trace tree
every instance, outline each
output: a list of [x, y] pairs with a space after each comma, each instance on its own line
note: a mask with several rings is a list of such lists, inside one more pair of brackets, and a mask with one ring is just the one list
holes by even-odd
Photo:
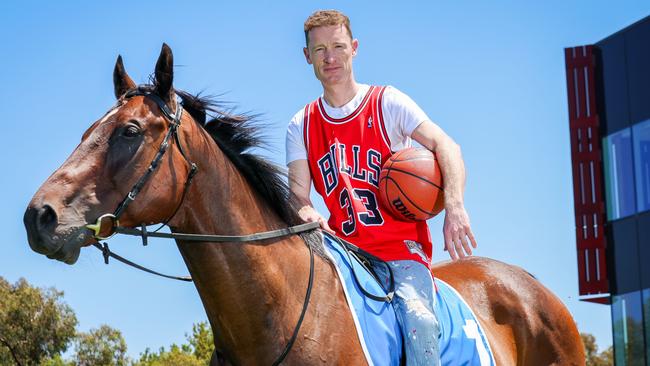
[[89, 333], [80, 333], [75, 341], [76, 347], [75, 364], [81, 366], [123, 366], [127, 365], [128, 360], [126, 356], [127, 347], [126, 343], [119, 330], [114, 329], [106, 325], [102, 325], [97, 329], [91, 329]]
[[52, 288], [48, 289], [40, 289], [32, 286], [24, 279], [20, 279], [13, 285], [0, 276], [0, 364], [37, 365], [48, 359], [53, 359], [65, 351], [75, 334], [75, 328], [77, 321], [75, 314], [69, 306], [61, 301], [63, 293]]
[[586, 366], [608, 366], [613, 365], [613, 347], [611, 346], [606, 350], [598, 354], [598, 346], [596, 340], [594, 336], [588, 333], [580, 333], [585, 350], [586, 362]]
[[[20, 279], [13, 285], [0, 276], [0, 365], [39, 366], [124, 366], [130, 363], [126, 355], [127, 345], [119, 330], [103, 325], [86, 333], [76, 334], [77, 319], [72, 309], [62, 301], [63, 293], [53, 288], [43, 289], [31, 286], [25, 279]], [[174, 365], [203, 366], [209, 365], [214, 349], [212, 332], [207, 322], [201, 322], [193, 325], [191, 335], [186, 335], [187, 343], [179, 346], [172, 344], [168, 352], [163, 347], [156, 353], [151, 353], [148, 348], [132, 366], [170, 366]], [[74, 340], [76, 352], [71, 360], [63, 359], [62, 354]]]
[[153, 353], [148, 349], [141, 355], [139, 360], [132, 365], [137, 366], [173, 366], [177, 365], [198, 366], [205, 366], [209, 365], [214, 350], [214, 346], [212, 330], [206, 322], [202, 322], [193, 325], [192, 331], [191, 335], [185, 335], [188, 343], [180, 345], [172, 344], [168, 352], [162, 346], [157, 353]]
[[187, 337], [189, 343], [193, 350], [193, 353], [195, 357], [206, 365], [209, 364], [213, 353], [215, 349], [214, 344], [213, 334], [211, 329], [207, 322], [202, 322], [193, 325], [192, 334]]
[[601, 356], [599, 356], [604, 363], [602, 364], [607, 365], [614, 365], [614, 357], [613, 346], [610, 346], [599, 355]]
[[134, 363], [133, 366], [174, 366], [178, 365], [191, 366], [204, 366], [208, 365], [195, 357], [191, 349], [188, 345], [183, 345], [179, 346], [175, 344], [172, 344], [169, 351], [165, 351], [164, 347], [161, 347], [158, 353], [151, 353], [148, 348], [141, 356], [140, 360]]
[[74, 362], [72, 361], [68, 361], [63, 359], [61, 355], [57, 354], [53, 358], [49, 358], [42, 361], [41, 362], [39, 366], [76, 366]]

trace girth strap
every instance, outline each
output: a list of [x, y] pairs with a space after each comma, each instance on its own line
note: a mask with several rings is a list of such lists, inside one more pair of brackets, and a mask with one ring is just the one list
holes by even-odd
[[331, 238], [340, 244], [344, 250], [351, 264], [352, 263], [351, 254], [356, 256], [363, 267], [364, 267], [374, 276], [378, 283], [382, 282], [377, 277], [373, 269], [365, 267], [364, 260], [371, 260], [375, 262], [380, 263], [386, 267], [388, 271], [390, 279], [388, 289], [385, 289], [387, 293], [386, 296], [372, 294], [365, 289], [359, 280], [353, 265], [351, 267], [354, 278], [362, 293], [367, 297], [379, 302], [391, 302], [394, 296], [395, 288], [394, 274], [389, 264], [385, 261], [367, 252], [355, 245], [337, 236], [325, 233]]

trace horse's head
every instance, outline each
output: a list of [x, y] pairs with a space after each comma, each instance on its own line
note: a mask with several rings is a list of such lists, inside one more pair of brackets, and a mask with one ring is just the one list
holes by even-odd
[[[173, 214], [181, 202], [185, 183], [190, 167], [177, 145], [179, 141], [187, 141], [189, 130], [194, 127], [189, 115], [184, 116], [183, 128], [178, 128], [178, 136], [173, 136], [174, 118], [179, 116], [176, 112], [183, 107], [176, 102], [176, 95], [172, 86], [173, 74], [173, 64], [172, 51], [164, 44], [156, 65], [154, 84], [147, 88], [138, 88], [125, 71], [121, 57], [117, 59], [114, 71], [114, 90], [118, 103], [102, 117], [91, 125], [83, 135], [81, 142], [61, 167], [54, 172], [34, 195], [24, 215], [29, 244], [34, 251], [69, 264], [76, 262], [81, 247], [96, 241], [92, 231], [85, 226], [105, 214], [114, 214], [125, 198], [143, 176], [165, 142], [169, 146], [160, 159], [158, 166], [143, 184], [137, 199], [128, 205], [128, 209], [118, 214], [122, 227], [163, 222]], [[110, 230], [110, 224], [102, 226], [102, 231]]]

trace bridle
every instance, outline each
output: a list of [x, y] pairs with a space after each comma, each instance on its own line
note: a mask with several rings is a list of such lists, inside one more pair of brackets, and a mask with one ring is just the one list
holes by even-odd
[[[123, 199], [113, 213], [102, 214], [94, 224], [89, 224], [85, 226], [93, 232], [93, 237], [98, 240], [92, 244], [103, 253], [105, 261], [108, 265], [108, 258], [112, 257], [122, 262], [148, 272], [168, 278], [189, 281], [193, 281], [188, 277], [181, 277], [165, 275], [136, 264], [110, 251], [106, 243], [100, 244], [99, 241], [108, 239], [118, 233], [138, 236], [142, 238], [143, 245], [147, 245], [147, 237], [154, 237], [168, 238], [186, 241], [217, 242], [250, 242], [286, 236], [314, 230], [320, 226], [317, 222], [308, 223], [271, 231], [240, 236], [173, 233], [158, 233], [157, 231], [168, 223], [175, 215], [181, 207], [192, 181], [198, 170], [198, 166], [189, 159], [182, 147], [178, 133], [183, 111], [182, 102], [177, 96], [176, 110], [174, 114], [160, 96], [142, 87], [127, 91], [122, 98], [126, 99], [136, 96], [143, 96], [155, 102], [165, 117], [170, 123], [169, 128], [148, 168]], [[172, 137], [183, 157], [190, 167], [184, 186], [180, 202], [170, 217], [165, 220], [159, 228], [152, 232], [147, 232], [146, 225], [142, 223], [141, 230], [119, 226], [119, 219], [130, 203], [134, 201], [138, 194], [157, 169], [163, 157], [169, 148]], [[280, 356], [276, 359], [273, 365], [279, 365], [286, 357], [295, 341], [306, 313], [313, 285], [314, 269], [314, 259], [313, 248], [307, 243], [310, 253], [310, 271], [308, 285], [302, 310], [296, 326], [291, 337]]]
[[[113, 213], [102, 214], [97, 220], [95, 224], [87, 224], [86, 227], [94, 232], [93, 237], [98, 240], [107, 240], [118, 232], [119, 223], [119, 219], [129, 205], [136, 197], [158, 167], [170, 144], [170, 139], [174, 139], [183, 157], [190, 167], [185, 183], [181, 200], [172, 215], [162, 223], [165, 225], [173, 218], [183, 202], [194, 177], [198, 170], [198, 166], [189, 159], [183, 148], [178, 135], [178, 128], [180, 127], [183, 110], [181, 101], [177, 99], [176, 112], [172, 113], [168, 106], [157, 94], [142, 88], [136, 88], [128, 91], [122, 98], [127, 99], [136, 96], [143, 96], [150, 99], [156, 103], [166, 119], [170, 122], [169, 128], [159, 147], [157, 152], [146, 171], [138, 180], [122, 200]], [[102, 235], [104, 223], [108, 223], [110, 230], [108, 234]]]

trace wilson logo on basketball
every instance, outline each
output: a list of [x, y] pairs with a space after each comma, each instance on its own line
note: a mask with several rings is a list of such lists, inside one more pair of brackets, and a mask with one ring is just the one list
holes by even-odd
[[399, 151], [390, 157], [383, 166], [380, 176], [379, 185], [379, 194], [381, 203], [395, 218], [406, 221], [424, 221], [440, 213], [444, 207], [444, 196], [441, 172], [435, 156], [430, 150], [423, 148], [408, 148]]
[[415, 220], [417, 219], [414, 213], [410, 212], [406, 206], [404, 204], [399, 197], [390, 202], [392, 203], [392, 207], [404, 217], [410, 220]]

